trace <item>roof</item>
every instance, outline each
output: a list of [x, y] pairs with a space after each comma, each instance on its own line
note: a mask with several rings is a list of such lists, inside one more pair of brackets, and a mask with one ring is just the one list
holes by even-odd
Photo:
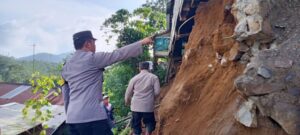
[[26, 84], [22, 84], [6, 83], [0, 83], [0, 105], [12, 102], [24, 103], [24, 102], [32, 97], [33, 97], [34, 94], [29, 90], [31, 90], [31, 86]]
[[[23, 104], [29, 99], [36, 98], [40, 95], [38, 94], [34, 94], [31, 92], [32, 88], [29, 84], [14, 83], [10, 83], [0, 82], [0, 105], [6, 104], [8, 103], [15, 102]], [[56, 96], [53, 95], [53, 91], [55, 90], [52, 90], [48, 95], [48, 97], [51, 103], [57, 105], [63, 105], [63, 100], [62, 95]]]
[[22, 108], [25, 106], [20, 104], [14, 103], [9, 103], [11, 104], [1, 105], [0, 106], [0, 126], [1, 132], [0, 134], [8, 134], [6, 135], [14, 134], [18, 134], [28, 130], [36, 126], [40, 124], [38, 123], [34, 123], [29, 120], [23, 119], [22, 118]]
[[[188, 25], [188, 21], [193, 23], [193, 18], [195, 14], [196, 10], [201, 2], [206, 2], [209, 0], [168, 0], [167, 5], [166, 15], [167, 25], [167, 29], [165, 34], [157, 36], [156, 38], [154, 51], [154, 55], [157, 57], [161, 57], [172, 56], [172, 54], [174, 54], [175, 43], [179, 38], [183, 38], [188, 36], [192, 28], [193, 24], [189, 24]], [[180, 33], [180, 30], [185, 29], [187, 29], [188, 26], [188, 29], [186, 33]], [[168, 38], [168, 40], [159, 39], [158, 41], [157, 37], [164, 38]], [[178, 48], [180, 47], [175, 47]]]
[[28, 130], [41, 125], [42, 124], [46, 124], [48, 125], [50, 129], [56, 129], [65, 119], [64, 111], [64, 107], [62, 106], [56, 105], [52, 105], [48, 107], [44, 107], [41, 109], [45, 110], [48, 109], [53, 112], [52, 113], [54, 117], [52, 118], [48, 121], [44, 123], [38, 122], [33, 122], [28, 118], [33, 118], [34, 114], [33, 110], [28, 113], [28, 117], [24, 119], [22, 114], [22, 110], [25, 106], [22, 104], [17, 103], [13, 102], [15, 103], [9, 103], [4, 105], [0, 105], [0, 130], [1, 128], [0, 134], [3, 135], [13, 135], [22, 133], [25, 131], [27, 132]]
[[[200, 3], [201, 2], [206, 2], [209, 0], [172, 0], [170, 1], [175, 3], [170, 4], [174, 6], [172, 8], [173, 12], [170, 14], [172, 14], [171, 25], [172, 23], [171, 29], [169, 47], [169, 53], [168, 51], [169, 55], [173, 47], [174, 42], [176, 35], [176, 33], [177, 25], [181, 25], [183, 21], [184, 22], [190, 20], [186, 17], [189, 17], [189, 15], [193, 8], [197, 8], [197, 7]], [[178, 19], [181, 23], [178, 24]], [[192, 27], [191, 25], [190, 27]]]
[[[32, 94], [32, 87], [28, 84], [14, 83], [10, 83], [0, 82], [0, 135], [4, 134], [6, 135], [15, 134], [19, 134], [23, 132], [29, 132], [37, 127], [41, 127], [41, 125], [45, 123], [37, 122], [33, 122], [28, 119], [23, 119], [22, 110], [24, 106], [25, 101], [39, 97], [39, 94]], [[52, 111], [54, 117], [49, 120], [46, 123], [49, 127], [48, 131], [54, 131], [58, 126], [62, 124], [65, 119], [62, 95], [56, 96], [52, 93], [56, 90], [52, 89], [47, 96], [47, 97], [53, 105], [46, 107], [42, 109], [48, 109]], [[33, 112], [29, 113], [29, 117], [34, 116]]]

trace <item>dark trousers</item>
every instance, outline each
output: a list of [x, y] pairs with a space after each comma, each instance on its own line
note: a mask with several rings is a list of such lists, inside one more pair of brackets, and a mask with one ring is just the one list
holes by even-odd
[[155, 129], [156, 123], [155, 119], [154, 112], [132, 112], [132, 116], [131, 125], [134, 131], [134, 134], [140, 135], [142, 133], [141, 122], [142, 120], [143, 122], [144, 123], [146, 127], [146, 131], [150, 133], [152, 133]]
[[68, 124], [70, 135], [113, 135], [113, 134], [110, 128], [107, 120], [98, 120], [100, 121], [96, 121], [84, 123], [72, 124]]

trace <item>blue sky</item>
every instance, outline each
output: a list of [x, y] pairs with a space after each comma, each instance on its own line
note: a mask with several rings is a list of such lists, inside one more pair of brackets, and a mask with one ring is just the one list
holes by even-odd
[[96, 43], [97, 47], [97, 51], [111, 51], [115, 48], [114, 41], [109, 45], [104, 41], [105, 35], [99, 29], [104, 20], [119, 9], [124, 8], [130, 11], [140, 6], [146, 2], [146, 0], [1, 0], [0, 9], [0, 54], [3, 55], [17, 57], [15, 58], [32, 55], [32, 44], [36, 44], [36, 53], [47, 52], [47, 53], [58, 54], [74, 51], [72, 41], [72, 34], [78, 31], [85, 30], [91, 30], [96, 38], [98, 39]]

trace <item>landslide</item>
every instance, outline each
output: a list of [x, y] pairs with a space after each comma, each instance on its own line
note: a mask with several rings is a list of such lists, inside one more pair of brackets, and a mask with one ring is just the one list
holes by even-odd
[[[239, 62], [235, 59], [241, 42], [238, 42], [229, 36], [234, 35], [234, 29], [237, 24], [236, 20], [228, 7], [231, 7], [235, 0], [211, 0], [206, 3], [200, 3], [195, 16], [195, 24], [191, 33], [186, 47], [185, 52], [180, 69], [177, 73], [175, 78], [167, 93], [161, 101], [158, 113], [158, 133], [169, 135], [208, 135], [212, 134], [217, 135], [236, 135], [240, 134], [247, 135], [266, 134], [285, 135], [286, 133], [277, 122], [267, 117], [259, 115], [257, 117], [258, 124], [256, 128], [248, 128], [237, 122], [234, 117], [240, 105], [245, 101], [247, 101], [247, 97], [235, 88], [234, 82], [237, 77], [242, 75], [247, 63]], [[227, 57], [228, 59], [223, 59], [218, 57]]]

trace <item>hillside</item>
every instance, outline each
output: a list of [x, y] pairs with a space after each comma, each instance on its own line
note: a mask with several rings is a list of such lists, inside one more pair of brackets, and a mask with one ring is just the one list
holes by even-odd
[[[39, 53], [35, 55], [35, 60], [40, 61], [46, 62], [59, 63], [63, 62], [64, 59], [69, 55], [71, 54], [69, 53], [65, 53], [57, 55], [46, 53]], [[31, 56], [27, 56], [19, 58], [18, 59], [18, 60], [31, 61], [32, 61], [33, 57], [33, 55], [29, 55]]]
[[195, 18], [195, 24], [186, 46], [185, 51], [180, 68], [161, 101], [158, 113], [159, 126], [158, 130], [158, 134], [175, 135], [281, 135], [289, 134], [296, 135], [300, 134], [300, 76], [299, 72], [300, 60], [300, 40], [300, 17], [299, 0], [280, 0], [276, 1], [268, 0], [264, 1], [254, 0], [210, 0], [209, 2], [200, 4], [197, 10]]
[[48, 62], [40, 61], [35, 61], [34, 66], [34, 71], [33, 70], [33, 65], [32, 60], [30, 61], [22, 61], [18, 60], [13, 57], [8, 57], [0, 55], [0, 82], [4, 82], [21, 83], [28, 83], [31, 78], [32, 72], [38, 72], [45, 75], [53, 74], [51, 75], [59, 75], [60, 73], [59, 64], [57, 63]]

